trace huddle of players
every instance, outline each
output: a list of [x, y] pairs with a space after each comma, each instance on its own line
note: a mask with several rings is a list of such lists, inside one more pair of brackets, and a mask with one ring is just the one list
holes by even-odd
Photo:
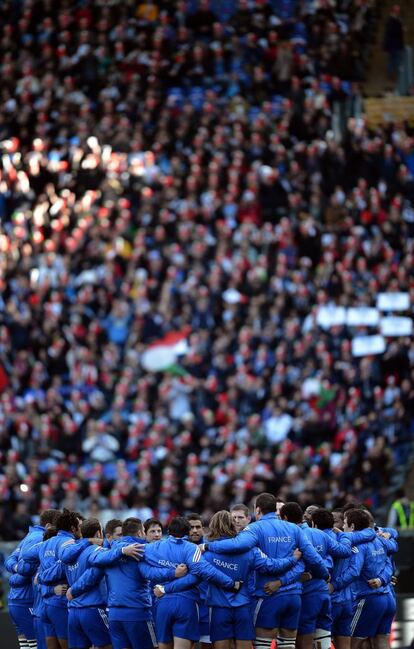
[[172, 519], [165, 539], [161, 523], [151, 518], [143, 524], [138, 519], [112, 520], [106, 525], [104, 535], [97, 519], [85, 519], [76, 512], [47, 510], [6, 562], [10, 577], [9, 611], [17, 630], [21, 649], [144, 649], [189, 649], [199, 640], [202, 649], [212, 642], [214, 649], [228, 649], [234, 644], [240, 649], [269, 649], [275, 638], [280, 649], [329, 649], [332, 639], [336, 649], [358, 649], [368, 639], [374, 649], [385, 649], [396, 608], [393, 587], [393, 554], [397, 551], [396, 530], [374, 528], [373, 516], [363, 507], [351, 505], [333, 513], [313, 505], [304, 512], [297, 503], [280, 503], [272, 494], [262, 493], [255, 500], [255, 522], [251, 523], [248, 507], [236, 504], [230, 511], [219, 511], [210, 520], [208, 537], [204, 539], [201, 517], [196, 514]]

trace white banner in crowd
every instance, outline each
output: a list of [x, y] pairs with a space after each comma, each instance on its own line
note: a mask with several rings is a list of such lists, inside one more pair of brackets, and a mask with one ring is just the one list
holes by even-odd
[[333, 305], [328, 305], [319, 308], [316, 319], [318, 325], [324, 329], [328, 329], [334, 326], [342, 326], [346, 324], [346, 310], [344, 307], [340, 307]]
[[386, 345], [385, 338], [381, 335], [374, 335], [372, 336], [356, 336], [352, 341], [352, 352], [353, 356], [358, 357], [381, 354], [385, 351]]
[[377, 296], [377, 308], [382, 311], [404, 311], [408, 310], [410, 306], [410, 302], [409, 293], [398, 292], [400, 293], [379, 293]]
[[347, 309], [347, 314], [346, 321], [347, 325], [351, 327], [364, 326], [370, 326], [374, 327], [378, 325], [380, 317], [380, 313], [377, 308], [361, 306], [363, 307], [355, 307]]
[[391, 316], [387, 316], [382, 318], [380, 322], [380, 331], [382, 335], [386, 337], [403, 336], [412, 336], [413, 324], [412, 319], [408, 317]]

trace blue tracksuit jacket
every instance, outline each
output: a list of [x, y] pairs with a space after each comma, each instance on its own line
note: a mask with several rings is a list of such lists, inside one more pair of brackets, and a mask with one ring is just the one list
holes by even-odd
[[[28, 533], [18, 546], [5, 562], [5, 567], [10, 573], [15, 574], [18, 569], [18, 562], [24, 552], [25, 551], [42, 540], [45, 528], [39, 525], [30, 527]], [[34, 599], [32, 580], [30, 579], [19, 585], [11, 583], [11, 587], [8, 596], [8, 600], [16, 604], [32, 606]]]
[[[346, 558], [351, 556], [351, 541], [345, 536], [338, 542], [336, 534], [329, 536], [319, 529], [310, 527], [306, 524], [300, 526], [312, 545], [324, 561], [326, 567], [331, 574], [334, 565], [333, 558]], [[325, 580], [316, 578], [312, 578], [311, 580], [303, 584], [303, 594], [309, 594], [315, 592], [328, 592], [328, 586]]]
[[[48, 574], [49, 569], [57, 570], [56, 579], [47, 585], [53, 586], [62, 583], [62, 577], [63, 573], [58, 571], [56, 564], [58, 562], [59, 550], [61, 546], [69, 540], [74, 539], [74, 535], [61, 529], [56, 536], [51, 538], [44, 542], [38, 543], [22, 553], [22, 559], [19, 563], [18, 569], [20, 574], [28, 574], [40, 564], [39, 578], [39, 583], [43, 583], [43, 573]], [[47, 599], [48, 605], [64, 608], [67, 606], [67, 601], [65, 596], [58, 596], [54, 594]]]
[[[352, 554], [348, 557], [335, 560], [332, 571], [331, 580], [334, 590], [331, 595], [332, 601], [339, 603], [346, 601], [352, 600], [353, 597], [351, 587], [352, 582], [357, 578], [358, 574], [357, 557], [358, 551], [357, 547], [362, 544], [368, 543], [372, 541], [376, 538], [376, 534], [372, 528], [368, 528], [354, 533], [343, 533], [339, 536], [350, 539], [352, 546]], [[339, 538], [330, 528], [323, 532], [331, 538]]]
[[195, 586], [199, 583], [199, 579], [218, 584], [224, 588], [232, 589], [234, 584], [234, 580], [215, 568], [204, 559], [198, 546], [185, 539], [176, 538], [172, 536], [166, 537], [168, 538], [146, 545], [144, 557], [146, 562], [154, 566], [170, 566], [175, 568], [181, 563], [186, 564], [189, 572], [187, 576], [177, 580], [172, 584], [166, 584], [165, 589], [166, 593], [165, 597], [169, 594], [176, 593], [180, 591], [182, 596], [198, 601], [199, 595], [198, 589]]
[[210, 563], [235, 580], [242, 580], [243, 584], [240, 590], [236, 593], [229, 592], [213, 584], [209, 584], [207, 595], [207, 603], [210, 606], [227, 607], [236, 607], [250, 604], [251, 600], [251, 596], [249, 592], [249, 582], [251, 575], [255, 571], [264, 574], [273, 574], [273, 580], [278, 575], [287, 571], [295, 566], [298, 562], [293, 555], [289, 558], [283, 559], [270, 559], [256, 547], [246, 552], [235, 555], [227, 554], [220, 554], [210, 551], [206, 552], [205, 559]]
[[[233, 539], [215, 541], [208, 544], [209, 550], [219, 554], [230, 554], [242, 552], [257, 547], [270, 558], [287, 558], [291, 557], [295, 548], [299, 548], [306, 566], [315, 578], [328, 579], [329, 573], [322, 559], [313, 547], [304, 533], [297, 525], [279, 520], [273, 512], [265, 515], [258, 521], [248, 525], [238, 536]], [[272, 580], [272, 574], [263, 575], [257, 574], [255, 596], [263, 597], [265, 583]], [[301, 593], [301, 585], [297, 580], [292, 583], [282, 584], [277, 594], [290, 593]], [[303, 572], [303, 568], [297, 573]]]
[[175, 568], [168, 566], [157, 568], [150, 566], [145, 561], [139, 561], [126, 557], [122, 553], [122, 548], [132, 543], [142, 543], [142, 539], [131, 537], [123, 537], [123, 539], [112, 543], [111, 549], [93, 546], [92, 552], [88, 553], [88, 563], [90, 567], [103, 569], [106, 577], [108, 590], [108, 606], [111, 611], [116, 609], [120, 612], [133, 609], [135, 612], [134, 619], [151, 620], [151, 603], [150, 580], [161, 582], [175, 577]]
[[[357, 573], [356, 578], [352, 583], [352, 591], [354, 599], [358, 600], [365, 597], [390, 592], [389, 581], [392, 575], [390, 562], [388, 560], [387, 550], [382, 540], [376, 537], [373, 541], [360, 545], [355, 550], [355, 569]], [[380, 577], [384, 585], [377, 589], [370, 588], [367, 582], [371, 579]]]
[[74, 563], [64, 564], [68, 584], [69, 584], [74, 599], [68, 603], [69, 608], [92, 607], [106, 607], [108, 596], [104, 571], [99, 568], [93, 568], [89, 566], [89, 557], [95, 550], [97, 546], [88, 544]]

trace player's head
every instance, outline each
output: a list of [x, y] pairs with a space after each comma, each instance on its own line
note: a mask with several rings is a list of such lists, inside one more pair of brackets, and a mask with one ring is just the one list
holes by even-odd
[[332, 529], [334, 525], [334, 518], [332, 513], [328, 509], [318, 507], [312, 514], [312, 526], [322, 530], [328, 529]]
[[213, 540], [225, 537], [233, 537], [237, 535], [237, 530], [234, 523], [232, 516], [230, 512], [226, 510], [221, 510], [213, 515], [210, 521], [209, 526], [209, 539]]
[[106, 539], [110, 542], [114, 540], [119, 540], [122, 536], [122, 521], [119, 519], [112, 519], [107, 522], [104, 530]]
[[160, 520], [155, 518], [148, 518], [144, 523], [144, 529], [145, 535], [147, 542], [152, 542], [157, 541], [161, 539], [163, 534], [163, 528], [162, 524]]
[[276, 498], [270, 493], [265, 492], [258, 495], [255, 501], [255, 516], [258, 521], [263, 516], [269, 513], [276, 513]]
[[142, 522], [139, 518], [131, 517], [125, 520], [122, 525], [122, 535], [136, 538], [142, 538], [145, 536]]
[[295, 502], [289, 502], [282, 506], [280, 513], [281, 519], [298, 525], [303, 522], [303, 511], [299, 504]]
[[248, 525], [251, 520], [248, 507], [245, 504], [239, 503], [232, 506], [230, 512], [236, 529], [238, 533], [244, 529]]
[[90, 518], [84, 520], [81, 524], [81, 532], [82, 538], [87, 538], [89, 539], [94, 538], [103, 539], [102, 527], [99, 520], [95, 518]]
[[364, 529], [370, 527], [370, 518], [367, 512], [361, 509], [351, 509], [346, 511], [344, 515], [344, 531], [347, 532], [359, 531]]
[[172, 536], [176, 538], [182, 538], [189, 535], [190, 529], [190, 524], [187, 518], [179, 516], [172, 519], [169, 525], [168, 529], [168, 533]]
[[54, 509], [47, 509], [42, 511], [40, 515], [40, 525], [46, 529], [51, 526], [55, 526], [56, 520], [60, 513], [60, 510]]
[[333, 517], [334, 521], [334, 526], [339, 529], [343, 531], [344, 519], [344, 514], [342, 508], [335, 508], [332, 512]]
[[52, 525], [49, 525], [45, 530], [44, 534], [43, 535], [43, 541], [46, 541], [51, 538], [57, 535], [58, 530], [57, 530], [56, 526]]
[[305, 510], [303, 515], [303, 519], [310, 527], [312, 523], [312, 517], [313, 513], [320, 507], [317, 505], [309, 505]]
[[200, 514], [194, 513], [190, 513], [186, 518], [190, 525], [190, 531], [188, 536], [190, 541], [197, 544], [201, 543], [203, 539], [204, 532], [202, 518]]
[[276, 512], [280, 519], [280, 511], [282, 507], [285, 503], [285, 500], [279, 495], [277, 495], [276, 498]]
[[76, 512], [74, 512], [64, 509], [58, 516], [56, 520], [56, 526], [59, 532], [60, 530], [72, 533], [76, 538], [80, 538], [80, 524], [79, 519]]

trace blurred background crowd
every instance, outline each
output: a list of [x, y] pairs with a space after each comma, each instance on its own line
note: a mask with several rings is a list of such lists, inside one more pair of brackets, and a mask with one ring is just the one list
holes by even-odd
[[[355, 496], [374, 509], [382, 508], [411, 454], [414, 429], [414, 344], [409, 334], [386, 336], [383, 352], [355, 352], [354, 337], [377, 332], [370, 324], [323, 320], [319, 314], [375, 306], [379, 293], [408, 295], [408, 304], [397, 313], [411, 319], [414, 292], [414, 131], [407, 122], [370, 129], [360, 110], [366, 48], [373, 26], [373, 0], [237, 0], [207, 1], [4, 0], [0, 5], [1, 88], [0, 93], [0, 499], [0, 536], [5, 540], [22, 537], [30, 517], [40, 509], [63, 506], [102, 518], [157, 515], [164, 523], [177, 512], [198, 511], [207, 515], [234, 502], [249, 502], [256, 493], [267, 490], [305, 505], [316, 502], [332, 508]], [[183, 344], [171, 368], [142, 362], [147, 351], [168, 334]]]

